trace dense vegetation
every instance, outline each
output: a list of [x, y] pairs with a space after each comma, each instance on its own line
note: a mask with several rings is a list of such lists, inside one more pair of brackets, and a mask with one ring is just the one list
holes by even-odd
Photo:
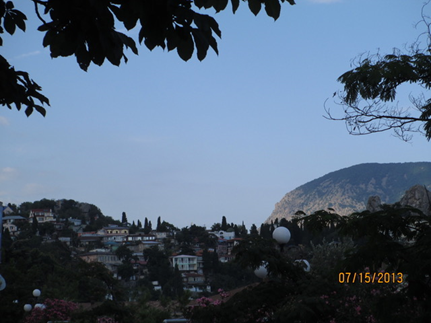
[[[152, 247], [144, 251], [143, 255], [147, 261], [144, 273], [133, 265], [137, 258], [125, 244], [114, 250], [121, 262], [117, 269], [118, 279], [101, 263], [87, 263], [77, 256], [81, 253], [104, 245], [98, 242], [85, 246], [81, 245], [77, 233], [69, 227], [73, 218], [81, 220], [83, 232], [93, 232], [109, 225], [127, 226], [130, 233], [148, 234], [153, 228], [151, 221], [146, 218], [130, 224], [124, 211], [120, 222], [104, 215], [95, 205], [69, 200], [56, 201], [47, 199], [33, 202], [25, 202], [18, 206], [11, 204], [7, 205], [16, 213], [27, 219], [32, 209], [51, 209], [55, 212], [57, 221], [65, 224], [62, 229], [55, 228], [54, 223], [18, 222], [19, 232], [18, 236], [12, 236], [8, 230], [3, 231], [2, 260], [0, 272], [7, 282], [7, 288], [1, 292], [0, 312], [2, 313], [2, 322], [18, 322], [24, 319], [26, 323], [38, 323], [47, 318], [34, 309], [31, 316], [25, 314], [23, 304], [36, 302], [30, 294], [36, 288], [42, 290], [42, 295], [38, 301], [47, 302], [55, 307], [61, 307], [59, 302], [68, 302], [79, 309], [73, 313], [73, 322], [94, 322], [103, 316], [109, 317], [118, 322], [129, 322], [133, 320], [158, 323], [178, 312], [188, 303], [191, 294], [184, 291], [182, 277], [177, 268], [172, 268], [168, 258], [174, 253], [189, 254], [194, 255], [197, 249], [203, 250], [203, 258], [206, 283], [216, 290], [220, 288], [231, 289], [257, 281], [251, 270], [244, 270], [234, 263], [220, 263], [215, 250], [218, 241], [209, 234], [206, 228], [194, 225], [179, 229], [159, 217], [154, 227], [157, 231], [176, 235], [176, 239], [164, 239], [163, 248]], [[226, 218], [222, 216], [222, 222], [213, 225], [214, 229], [222, 228], [245, 236], [247, 232], [244, 225], [226, 224]], [[59, 241], [58, 237], [71, 237], [70, 247]], [[151, 301], [157, 301], [161, 304], [158, 309], [149, 305]], [[153, 281], [158, 281], [161, 290], [155, 290]]]
[[[131, 274], [116, 278], [100, 263], [87, 263], [75, 256], [76, 249], [54, 240], [49, 243], [29, 228], [26, 234], [14, 240], [6, 232], [3, 236], [3, 262], [0, 269], [9, 286], [1, 292], [0, 311], [4, 322], [40, 323], [36, 309], [30, 315], [23, 312], [23, 304], [36, 301], [30, 297], [34, 287], [43, 290], [42, 301], [70, 312], [73, 322], [160, 322], [165, 318], [183, 313], [194, 322], [205, 323], [232, 322], [425, 322], [431, 319], [431, 284], [429, 279], [431, 272], [431, 219], [419, 210], [394, 204], [390, 206], [384, 205], [380, 211], [373, 213], [366, 211], [344, 217], [330, 211], [318, 211], [309, 215], [300, 212], [290, 221], [283, 219], [261, 225], [259, 231], [254, 225], [248, 234], [241, 225], [228, 224], [225, 218], [212, 226], [217, 229], [238, 230], [243, 234], [243, 241], [233, 249], [237, 259], [233, 262], [221, 263], [213, 249], [215, 241], [209, 237], [205, 228], [195, 226], [177, 229], [178, 241], [166, 242], [163, 250], [154, 247], [143, 252], [148, 261], [146, 277], [130, 282], [126, 277], [137, 273], [131, 264], [134, 256], [127, 248], [117, 248], [117, 254], [123, 262], [123, 271], [132, 270]], [[193, 252], [197, 245], [203, 251], [204, 273], [213, 291], [219, 291], [218, 299], [205, 292], [197, 299], [190, 302], [190, 293], [184, 291], [180, 272], [169, 264], [168, 257], [173, 252]], [[288, 227], [293, 238], [280, 249], [271, 235], [277, 226]], [[253, 275], [253, 270], [263, 265], [267, 268], [267, 277], [261, 282]], [[311, 271], [305, 271], [300, 259], [307, 259], [311, 265]], [[151, 281], [158, 281], [162, 289], [156, 292]], [[249, 286], [239, 292], [228, 292], [242, 286]], [[150, 304], [158, 299], [158, 308]], [[164, 223], [168, 228], [174, 225]]]
[[[273, 240], [259, 236], [252, 237], [239, 246], [236, 251], [238, 262], [244, 266], [258, 267], [265, 263], [268, 273], [268, 278], [258, 285], [253, 285], [223, 302], [215, 302], [203, 299], [187, 312], [193, 322], [331, 322], [429, 322], [431, 318], [431, 252], [429, 246], [431, 242], [431, 219], [415, 208], [395, 206], [383, 206], [381, 211], [373, 213], [367, 211], [353, 214], [347, 218], [325, 211], [318, 211], [308, 216], [298, 215], [294, 221], [305, 234], [312, 236], [312, 242], [306, 245], [294, 245], [289, 243], [282, 251], [274, 246]], [[303, 271], [295, 260], [304, 258], [310, 259], [311, 271]]]

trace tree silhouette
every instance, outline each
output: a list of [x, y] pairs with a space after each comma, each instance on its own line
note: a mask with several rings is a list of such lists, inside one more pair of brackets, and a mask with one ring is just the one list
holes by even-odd
[[424, 135], [429, 141], [431, 137], [431, 99], [423, 94], [416, 96], [409, 95], [410, 105], [399, 105], [394, 102], [397, 97], [397, 90], [404, 84], [416, 84], [422, 89], [429, 90], [431, 86], [430, 72], [431, 68], [431, 18], [424, 13], [426, 7], [429, 1], [422, 7], [422, 18], [421, 22], [425, 27], [425, 32], [419, 37], [425, 37], [425, 46], [421, 45], [418, 40], [405, 52], [395, 48], [393, 53], [385, 55], [378, 54], [361, 56], [354, 62], [355, 68], [346, 72], [337, 79], [344, 85], [344, 89], [334, 93], [333, 97], [337, 97], [335, 103], [342, 107], [342, 115], [338, 117], [334, 115], [330, 108], [325, 106], [328, 120], [340, 120], [345, 122], [348, 132], [353, 135], [364, 135], [387, 131], [393, 131], [395, 135], [405, 141], [411, 140], [413, 133], [418, 132]]
[[127, 224], [128, 222], [127, 217], [125, 212], [122, 212], [122, 221], [120, 221], [124, 224]]
[[[101, 66], [107, 60], [118, 67], [123, 59], [127, 63], [125, 49], [129, 49], [138, 56], [138, 50], [135, 40], [116, 29], [130, 30], [139, 28], [138, 41], [151, 50], [158, 46], [169, 51], [175, 50], [181, 59], [185, 61], [190, 60], [196, 48], [197, 59], [202, 60], [206, 57], [209, 47], [218, 54], [218, 48], [215, 36], [222, 38], [218, 23], [213, 17], [200, 12], [204, 9], [215, 9], [216, 13], [226, 9], [229, 0], [150, 0], [144, 1], [136, 0], [110, 1], [112, 0], [90, 1], [71, 0], [67, 1], [49, 0], [32, 0], [35, 6], [35, 12], [41, 23], [38, 30], [44, 33], [43, 46], [48, 47], [52, 58], [65, 57], [74, 55], [80, 68], [86, 72], [91, 63]], [[13, 104], [19, 111], [24, 105], [26, 116], [31, 115], [34, 110], [45, 116], [46, 111], [43, 105], [49, 105], [49, 99], [41, 94], [41, 87], [25, 72], [15, 70], [4, 57], [0, 55], [0, 104], [12, 109]], [[15, 8], [12, 1], [0, 0], [0, 33], [6, 32], [12, 36], [17, 28], [26, 31], [26, 15]], [[257, 16], [263, 5], [267, 15], [275, 19], [279, 17], [281, 8], [280, 1], [295, 4], [294, 0], [248, 0], [249, 9]], [[240, 0], [230, 0], [234, 14], [239, 6]], [[0, 47], [4, 43], [0, 37]]]

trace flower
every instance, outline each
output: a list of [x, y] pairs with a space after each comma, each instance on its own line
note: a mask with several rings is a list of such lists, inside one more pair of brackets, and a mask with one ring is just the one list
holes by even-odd
[[361, 305], [360, 307], [359, 305], [355, 307], [356, 314], [359, 315], [360, 315], [361, 309]]

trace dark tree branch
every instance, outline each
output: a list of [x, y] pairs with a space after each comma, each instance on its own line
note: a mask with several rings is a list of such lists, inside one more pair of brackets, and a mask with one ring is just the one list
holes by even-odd
[[42, 1], [38, 0], [33, 0], [35, 7], [35, 12], [37, 16], [39, 19], [40, 20], [45, 24], [46, 24], [46, 22], [42, 17], [39, 12], [38, 4], [45, 5], [46, 5], [46, 3]]

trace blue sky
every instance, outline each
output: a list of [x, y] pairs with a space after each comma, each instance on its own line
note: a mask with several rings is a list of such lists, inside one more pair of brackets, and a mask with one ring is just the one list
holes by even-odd
[[[28, 71], [31, 77], [42, 86], [51, 103], [45, 119], [36, 113], [29, 118], [22, 112], [0, 108], [0, 201], [17, 204], [42, 198], [57, 199], [65, 198], [96, 204], [106, 214], [120, 220], [122, 211], [127, 213], [129, 221], [147, 218], [155, 224], [157, 217], [181, 227], [196, 224], [210, 226], [226, 215], [228, 222], [258, 225], [270, 215], [275, 205], [286, 193], [307, 182], [333, 171], [361, 163], [376, 163], [430, 161], [430, 145], [422, 135], [415, 135], [411, 143], [405, 143], [388, 133], [357, 137], [349, 136], [343, 123], [325, 120], [324, 101], [342, 86], [335, 80], [348, 69], [352, 59], [367, 51], [387, 53], [395, 47], [402, 48], [416, 39], [423, 29], [415, 28], [423, 2], [416, 0], [338, 0], [298, 0], [295, 6], [284, 4], [280, 18], [275, 22], [262, 12], [255, 18], [243, 2], [234, 16], [229, 9], [214, 15], [220, 25], [223, 37], [219, 42], [220, 56], [211, 53], [200, 63], [195, 56], [185, 63], [174, 53], [157, 48], [151, 52], [143, 46], [139, 47], [139, 56], [128, 53], [129, 62], [117, 68], [106, 63], [101, 67], [91, 65], [87, 73], [80, 70], [74, 57], [51, 59], [48, 50], [42, 47], [42, 33], [36, 31], [39, 22], [33, 13], [31, 3], [15, 2], [16, 7], [24, 11], [29, 19], [26, 33], [19, 31], [12, 37], [5, 37], [2, 53], [16, 69]], [[137, 32], [132, 30], [129, 35], [136, 36]]]

